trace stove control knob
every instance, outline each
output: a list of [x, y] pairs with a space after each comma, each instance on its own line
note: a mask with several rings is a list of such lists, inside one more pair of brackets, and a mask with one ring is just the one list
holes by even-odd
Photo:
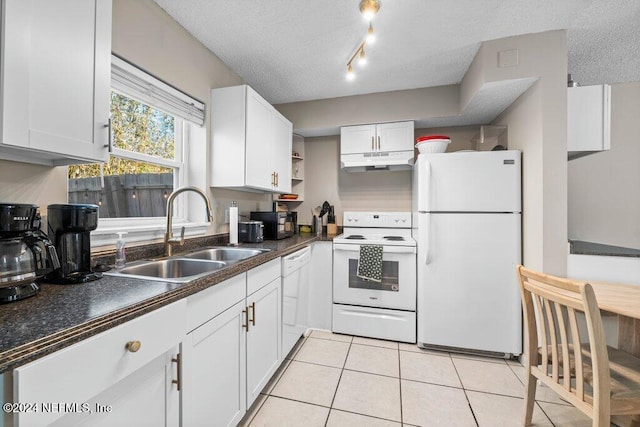
[[395, 222], [398, 223], [399, 221], [399, 219], [395, 219]]
[[355, 220], [354, 218], [354, 222], [358, 222], [358, 221], [357, 217]]
[[347, 218], [347, 221], [350, 222], [353, 220], [351, 218]]
[[406, 219], [402, 219], [402, 222], [405, 223], [406, 221]]

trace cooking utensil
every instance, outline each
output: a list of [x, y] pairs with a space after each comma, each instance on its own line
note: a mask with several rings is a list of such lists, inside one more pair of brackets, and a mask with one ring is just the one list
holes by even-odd
[[329, 201], [325, 201], [322, 206], [319, 216], [321, 219], [325, 214], [329, 213], [331, 205], [327, 202]]

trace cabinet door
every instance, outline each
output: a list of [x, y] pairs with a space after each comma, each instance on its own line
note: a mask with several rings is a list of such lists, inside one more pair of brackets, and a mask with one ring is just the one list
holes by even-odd
[[[128, 390], [137, 387], [138, 381], [130, 379], [141, 377], [140, 382], [154, 382], [147, 387], [161, 393], [156, 388], [163, 384], [162, 391], [171, 390], [171, 397], [175, 391], [175, 385], [171, 386], [171, 380], [176, 378], [177, 363], [172, 363], [171, 359], [177, 354], [177, 345], [185, 339], [185, 318], [186, 300], [180, 300], [141, 316], [54, 353], [17, 368], [13, 372], [13, 398], [18, 402], [94, 402], [114, 405], [114, 412], [135, 413], [130, 415], [135, 418], [145, 413], [128, 401], [137, 402]], [[37, 411], [16, 414], [18, 425], [49, 425], [67, 413], [67, 411]], [[141, 344], [136, 351], [127, 347], [133, 340]], [[152, 403], [140, 403], [140, 408], [160, 403]], [[122, 399], [120, 395], [128, 395], [129, 399]], [[161, 403], [165, 404], [164, 393]], [[169, 403], [166, 409], [171, 412]], [[167, 402], [173, 402], [172, 397]]]
[[281, 356], [281, 279], [279, 277], [247, 298], [250, 321], [247, 339], [247, 407], [250, 407], [280, 364]]
[[610, 86], [606, 85], [575, 87], [568, 88], [567, 97], [567, 151], [600, 151], [610, 149]]
[[246, 380], [245, 376], [246, 356], [246, 338], [243, 326], [245, 319], [245, 301], [243, 300], [190, 333], [183, 345], [183, 368], [182, 423], [184, 427], [209, 425], [210, 426], [224, 426], [237, 425], [244, 415], [246, 410]]
[[363, 125], [361, 126], [350, 126], [341, 128], [340, 153], [343, 154], [353, 154], [370, 152], [375, 150], [376, 139], [375, 137], [376, 125]]
[[332, 312], [333, 254], [332, 242], [313, 242], [312, 247], [310, 269], [309, 300], [309, 327], [313, 328], [331, 330], [332, 323]]
[[8, 0], [4, 2], [3, 31], [3, 118], [2, 143], [80, 159], [103, 161], [107, 159], [110, 76], [111, 34], [111, 0], [61, 0], [53, 2], [46, 0]]
[[287, 193], [291, 192], [291, 169], [292, 165], [291, 161], [292, 145], [292, 124], [287, 119], [277, 112], [274, 112], [273, 120], [274, 140], [274, 147], [272, 152], [274, 169], [277, 174], [276, 189], [278, 192]]
[[[172, 381], [177, 379], [177, 365], [174, 361], [178, 352], [178, 347], [176, 346], [127, 377], [91, 400], [77, 403], [78, 407], [74, 413], [73, 409], [59, 412], [70, 412], [50, 425], [55, 427], [78, 426], [90, 425], [94, 427], [123, 426], [128, 425], [155, 427], [156, 426], [179, 426], [179, 392], [176, 385]], [[58, 402], [53, 395], [51, 402]]]
[[274, 189], [274, 181], [273, 174], [275, 171], [274, 165], [268, 160], [272, 158], [273, 143], [272, 132], [273, 132], [272, 107], [250, 87], [247, 87], [246, 124], [246, 146], [245, 181], [247, 186], [270, 191]]
[[383, 151], [387, 152], [392, 151], [402, 151], [413, 150], [414, 142], [414, 123], [412, 122], [401, 122], [381, 124], [377, 125], [377, 137], [376, 146], [378, 151]]

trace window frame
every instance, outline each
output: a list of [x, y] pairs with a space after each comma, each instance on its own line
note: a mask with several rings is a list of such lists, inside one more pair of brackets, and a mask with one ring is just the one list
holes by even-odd
[[[172, 168], [174, 172], [173, 188], [175, 189], [189, 185], [187, 169], [189, 162], [189, 147], [192, 127], [200, 127], [199, 125], [153, 104], [123, 90], [114, 88], [112, 83], [112, 91], [159, 110], [174, 117], [174, 138], [175, 154], [173, 160], [113, 147], [110, 156], [149, 163]], [[167, 217], [138, 217], [106, 218], [98, 220], [98, 228], [92, 232], [92, 248], [114, 245], [117, 239], [117, 232], [127, 232], [126, 241], [131, 242], [154, 241], [165, 237]], [[193, 221], [189, 219], [189, 212], [192, 211], [188, 198], [179, 197], [175, 200], [173, 215], [173, 231], [179, 233], [181, 228], [185, 227], [185, 236], [203, 235], [211, 223], [199, 221]], [[142, 78], [152, 85], [156, 84], [164, 90], [178, 98], [190, 97], [174, 88], [167, 85], [153, 76], [113, 55], [112, 63], [126, 69], [137, 77]]]

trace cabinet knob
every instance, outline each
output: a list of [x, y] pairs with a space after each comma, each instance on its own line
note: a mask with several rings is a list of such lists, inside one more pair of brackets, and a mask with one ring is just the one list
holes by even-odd
[[130, 352], [134, 353], [138, 351], [141, 347], [141, 342], [136, 340], [137, 341], [131, 341], [127, 342], [125, 348]]

